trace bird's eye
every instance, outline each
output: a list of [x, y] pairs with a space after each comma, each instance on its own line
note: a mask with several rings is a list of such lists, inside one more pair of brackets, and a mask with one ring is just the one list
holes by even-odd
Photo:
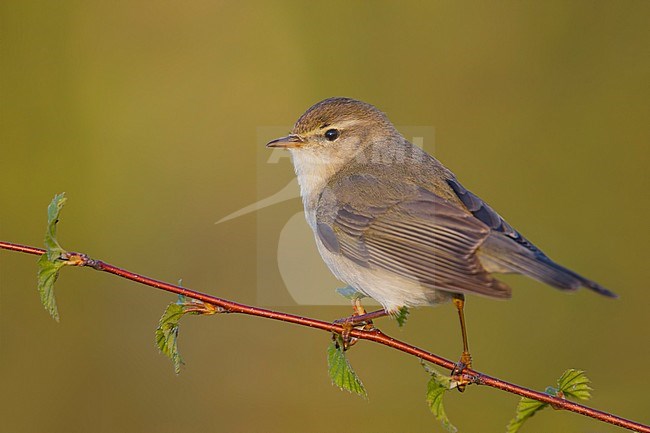
[[324, 133], [325, 137], [328, 141], [332, 141], [336, 140], [339, 136], [340, 134], [339, 130], [335, 129], [329, 129]]

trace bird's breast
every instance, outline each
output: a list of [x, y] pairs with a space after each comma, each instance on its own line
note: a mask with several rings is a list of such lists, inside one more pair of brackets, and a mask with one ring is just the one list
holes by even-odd
[[300, 188], [300, 192], [305, 209], [308, 221], [313, 230], [315, 226], [309, 218], [310, 211], [315, 211], [319, 197], [329, 181], [340, 166], [319, 153], [308, 149], [298, 149], [291, 152], [294, 168]]

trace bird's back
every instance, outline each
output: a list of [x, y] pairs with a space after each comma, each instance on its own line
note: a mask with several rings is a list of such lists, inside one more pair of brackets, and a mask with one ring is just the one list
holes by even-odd
[[486, 272], [493, 273], [520, 273], [563, 290], [574, 290], [584, 286], [603, 295], [612, 297], [616, 295], [598, 284], [554, 262], [544, 252], [523, 236], [485, 202], [462, 186], [453, 173], [432, 156], [405, 140], [389, 151], [383, 146], [365, 148], [363, 155], [354, 159], [330, 180], [329, 185], [339, 185], [342, 180], [362, 174], [382, 183], [381, 188], [351, 189], [337, 188], [337, 194], [342, 203], [358, 200], [357, 195], [362, 194], [364, 203], [377, 208], [412, 198], [415, 190], [421, 188], [441, 198], [446, 204], [472, 216], [474, 220], [485, 227], [488, 233], [476, 247], [473, 252]]

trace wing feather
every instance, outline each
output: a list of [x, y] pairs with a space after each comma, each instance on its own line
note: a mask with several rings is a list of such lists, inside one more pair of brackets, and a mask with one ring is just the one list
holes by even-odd
[[[427, 289], [466, 293], [476, 293], [492, 297], [505, 298], [511, 296], [509, 287], [490, 276], [482, 266], [475, 252], [490, 234], [490, 228], [470, 214], [425, 189], [417, 188], [410, 194], [405, 194], [399, 198], [385, 198], [380, 206], [364, 206], [353, 198], [346, 200], [336, 196], [336, 209], [327, 221], [338, 240], [338, 252], [345, 257], [365, 267], [383, 269], [418, 283]], [[332, 241], [322, 242], [327, 246]]]

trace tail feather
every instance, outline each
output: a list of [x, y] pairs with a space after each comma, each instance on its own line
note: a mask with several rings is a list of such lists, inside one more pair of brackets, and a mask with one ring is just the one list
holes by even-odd
[[530, 277], [562, 290], [576, 290], [581, 287], [585, 287], [604, 296], [618, 298], [616, 294], [595, 282], [584, 277], [556, 263], [538, 249], [534, 250], [525, 248], [508, 238], [497, 233], [493, 233], [486, 240], [479, 250], [479, 255], [484, 266], [489, 272], [516, 272]]
[[541, 278], [541, 280], [561, 289], [573, 290], [581, 287], [585, 287], [595, 292], [608, 297], [617, 298], [618, 295], [597, 283], [582, 276], [556, 263], [546, 256], [542, 254], [540, 257], [533, 259], [542, 264], [548, 269], [547, 273], [559, 278], [562, 279], [572, 280], [570, 286], [566, 287], [561, 285], [553, 284]]

